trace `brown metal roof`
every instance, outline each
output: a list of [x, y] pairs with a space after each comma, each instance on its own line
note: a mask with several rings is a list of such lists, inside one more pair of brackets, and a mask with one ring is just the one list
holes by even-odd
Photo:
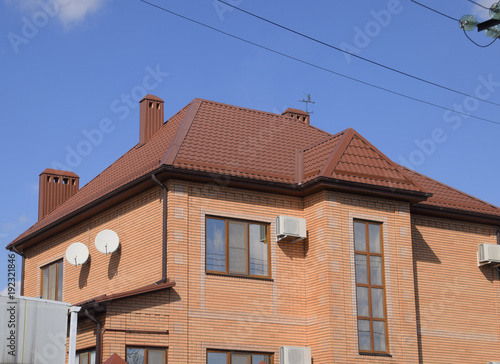
[[107, 359], [104, 363], [105, 364], [127, 364], [126, 361], [121, 358], [118, 354], [115, 353]]
[[427, 206], [467, 212], [487, 215], [500, 216], [500, 208], [496, 206], [439, 182], [431, 178], [409, 169], [401, 166], [410, 177], [421, 185], [427, 190], [432, 191], [433, 195], [425, 201], [419, 203], [418, 205], [423, 207]]
[[153, 292], [160, 290], [174, 287], [177, 283], [173, 281], [167, 281], [167, 282], [156, 284], [156, 283], [141, 287], [131, 290], [123, 292], [111, 294], [105, 294], [80, 302], [73, 305], [78, 306], [82, 306], [87, 305], [93, 303], [103, 303], [108, 302], [119, 299], [126, 298], [142, 294]]
[[340, 133], [333, 135], [301, 121], [284, 116], [200, 99], [196, 99], [171, 118], [144, 144], [135, 146], [71, 197], [9, 244], [8, 249], [25, 243], [41, 234], [49, 234], [54, 227], [73, 216], [81, 216], [82, 211], [102, 202], [120, 190], [129, 188], [133, 184], [147, 179], [148, 175], [163, 168], [180, 173], [199, 174], [220, 174], [255, 183], [293, 187], [296, 192], [303, 182], [311, 183], [317, 180], [331, 179], [332, 183], [340, 182], [354, 184], [376, 189], [394, 190], [405, 193], [419, 194], [421, 201], [431, 194], [435, 195], [421, 206], [450, 206], [463, 211], [477, 211], [500, 216], [500, 209], [441, 184], [429, 178], [406, 169], [394, 163], [353, 129], [348, 129]]

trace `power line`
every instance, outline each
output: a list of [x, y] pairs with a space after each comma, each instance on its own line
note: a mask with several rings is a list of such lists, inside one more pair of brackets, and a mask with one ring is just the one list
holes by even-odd
[[452, 20], [458, 21], [459, 22], [460, 20], [456, 18], [452, 17], [437, 10], [430, 7], [419, 2], [414, 0], [409, 0], [416, 4], [425, 8], [436, 13], [448, 18]]
[[344, 53], [370, 63], [405, 76], [431, 85], [458, 94], [491, 104], [496, 106], [500, 106], [500, 104], [477, 97], [439, 84], [408, 73], [383, 64], [358, 55], [347, 51], [338, 47], [302, 33], [260, 16], [221, 0], [217, 0], [217, 1], [240, 11], [251, 16], [283, 29], [320, 44]]
[[476, 5], [481, 7], [481, 8], [489, 10], [490, 8], [483, 5], [475, 1], [471, 0], [466, 0]]
[[482, 45], [473, 40], [467, 33], [464, 28], [464, 33], [467, 38], [473, 43], [477, 46], [480, 47], [485, 48], [490, 46], [499, 38], [496, 38], [488, 44], [486, 45]]
[[138, 0], [144, 3], [175, 16], [212, 30], [219, 33], [241, 41], [254, 46], [293, 60], [312, 67], [365, 85], [402, 97], [448, 111], [454, 112], [458, 114], [495, 124], [500, 125], [500, 122], [489, 119], [476, 116], [449, 108], [430, 102], [395, 91], [346, 75], [318, 65], [295, 57], [270, 48], [248, 40], [224, 31], [201, 22], [177, 13], [165, 8], [145, 0]]

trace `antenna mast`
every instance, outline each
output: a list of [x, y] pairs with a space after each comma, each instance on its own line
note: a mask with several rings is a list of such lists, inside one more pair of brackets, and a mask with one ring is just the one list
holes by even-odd
[[298, 101], [300, 102], [304, 102], [306, 105], [306, 109], [305, 111], [310, 114], [314, 113], [313, 112], [308, 110], [308, 105], [309, 103], [314, 104], [315, 104], [315, 102], [311, 100], [311, 95], [309, 94], [307, 94], [307, 100], [303, 99]]

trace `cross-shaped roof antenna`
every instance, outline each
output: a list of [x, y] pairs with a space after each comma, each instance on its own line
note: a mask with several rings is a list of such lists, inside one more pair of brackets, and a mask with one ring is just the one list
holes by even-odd
[[307, 100], [304, 99], [299, 101], [299, 102], [303, 102], [306, 103], [306, 109], [305, 111], [310, 114], [314, 113], [313, 112], [308, 110], [308, 105], [309, 103], [314, 104], [315, 104], [315, 102], [311, 100], [311, 98], [310, 94], [307, 94]]

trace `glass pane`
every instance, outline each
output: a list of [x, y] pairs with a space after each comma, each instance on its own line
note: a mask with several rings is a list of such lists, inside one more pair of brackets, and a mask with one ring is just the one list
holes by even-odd
[[58, 265], [57, 272], [57, 299], [58, 301], [62, 301], [63, 285], [63, 261], [62, 261], [57, 264]]
[[370, 252], [377, 253], [381, 253], [380, 234], [380, 225], [369, 224], [369, 238]]
[[366, 228], [364, 223], [356, 222], [354, 222], [354, 228], [355, 246], [355, 250], [358, 251], [367, 251], [366, 246]]
[[129, 364], [145, 364], [144, 361], [144, 349], [132, 348], [127, 348], [126, 357], [126, 362]]
[[166, 351], [164, 350], [155, 350], [149, 349], [148, 352], [148, 364], [161, 364], [166, 363], [166, 359], [165, 358]]
[[42, 298], [46, 299], [48, 298], [49, 286], [49, 271], [48, 267], [42, 270], [43, 274], [43, 279]]
[[357, 254], [355, 255], [356, 273], [356, 283], [367, 284], [368, 284], [367, 260], [367, 255]]
[[383, 293], [383, 289], [373, 288], [371, 289], [372, 309], [372, 314], [374, 318], [384, 318], [384, 314]]
[[246, 230], [247, 224], [238, 222], [229, 222], [229, 272], [232, 273], [244, 274], [248, 274], [248, 246], [247, 241]]
[[366, 287], [358, 287], [356, 288], [357, 292], [357, 315], [360, 316], [369, 317], [369, 305], [368, 292], [368, 288]]
[[386, 351], [386, 345], [385, 326], [385, 322], [375, 321], [373, 323], [373, 329], [374, 333], [373, 337], [374, 341], [374, 350], [377, 351]]
[[219, 353], [209, 352], [207, 356], [207, 364], [230, 364], [228, 363], [227, 362], [227, 354], [225, 353]]
[[75, 364], [80, 364], [80, 355], [78, 354], [76, 354]]
[[250, 224], [249, 227], [250, 251], [250, 274], [264, 276], [268, 276], [268, 252], [267, 231], [267, 227], [264, 225]]
[[90, 353], [86, 352], [79, 355], [80, 362], [79, 360], [79, 363], [82, 364], [89, 364], [88, 360], [89, 354]]
[[231, 354], [231, 364], [251, 364], [251, 355], [247, 354]]
[[95, 350], [93, 350], [91, 351], [90, 362], [92, 364], [96, 364], [96, 354]]
[[252, 355], [252, 364], [271, 364], [270, 357], [271, 356], [265, 355], [254, 355], [256, 354]]
[[52, 300], [56, 300], [56, 277], [57, 279], [56, 270], [57, 268], [56, 264], [52, 264], [48, 267], [49, 273], [49, 282], [48, 299]]
[[225, 225], [225, 221], [217, 219], [207, 219], [206, 228], [206, 235], [207, 239], [206, 246], [207, 251], [206, 254], [206, 269], [209, 271], [215, 271], [226, 272], [226, 248]]
[[366, 320], [358, 320], [358, 334], [359, 350], [372, 350], [371, 348], [370, 327], [370, 321]]
[[381, 285], [383, 284], [382, 275], [382, 258], [379, 256], [370, 256], [370, 272], [371, 284], [374, 285]]
[[229, 222], [229, 246], [232, 247], [247, 249], [246, 239], [246, 235], [245, 233], [246, 227], [246, 223], [234, 222]]
[[248, 260], [248, 250], [246, 249], [230, 248], [229, 253], [229, 272], [232, 273], [244, 274], [248, 274], [247, 266]]

